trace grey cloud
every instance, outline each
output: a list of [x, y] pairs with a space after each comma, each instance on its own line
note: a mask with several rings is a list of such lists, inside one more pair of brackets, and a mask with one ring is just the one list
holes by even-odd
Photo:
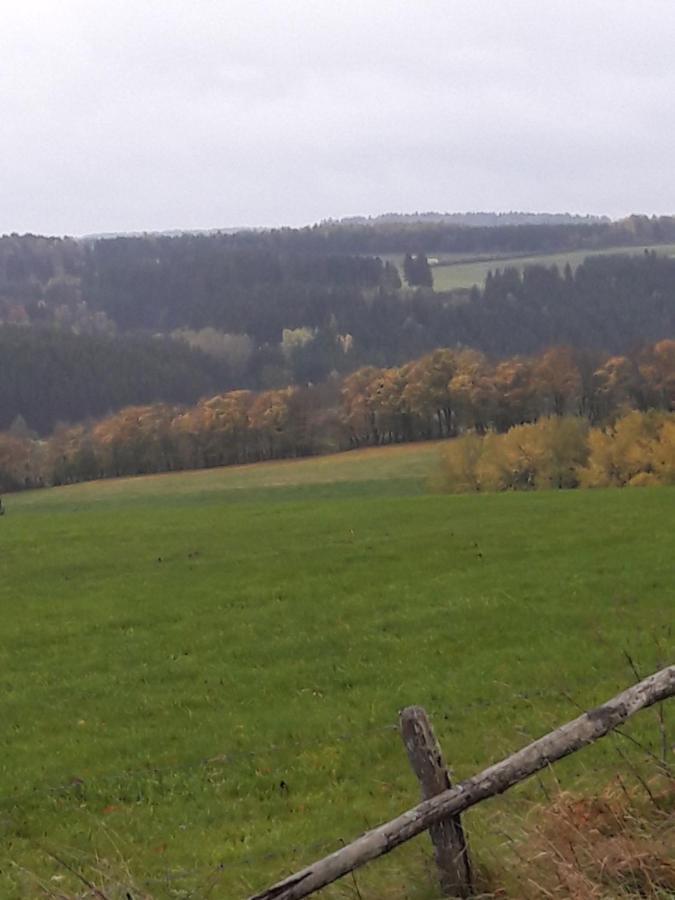
[[79, 233], [95, 231], [307, 222], [326, 217], [400, 209], [563, 209], [610, 213], [675, 211], [669, 169], [675, 146], [675, 73], [671, 61], [675, 35], [675, 6], [668, 0], [546, 0], [416, 0], [252, 0], [245, 4], [222, 0], [154, 0], [105, 3], [99, 0], [34, 1], [6, 6], [0, 24], [0, 229]]

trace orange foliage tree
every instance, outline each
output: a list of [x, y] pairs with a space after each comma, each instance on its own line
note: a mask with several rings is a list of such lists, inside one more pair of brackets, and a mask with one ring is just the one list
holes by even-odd
[[[27, 432], [0, 435], [0, 489], [11, 490], [43, 483], [63, 484], [78, 480], [242, 463], [325, 452], [359, 446], [463, 435], [488, 435], [486, 444], [458, 444], [456, 461], [463, 483], [542, 480], [568, 484], [568, 478], [555, 464], [555, 447], [576, 445], [574, 426], [557, 426], [555, 418], [581, 416], [593, 424], [611, 425], [631, 410], [675, 410], [675, 340], [663, 340], [634, 356], [599, 357], [555, 347], [533, 358], [516, 357], [494, 363], [478, 351], [467, 349], [439, 349], [401, 367], [363, 367], [339, 381], [331, 378], [322, 385], [275, 389], [256, 393], [240, 390], [212, 396], [188, 408], [159, 403], [125, 408], [90, 426], [58, 427], [48, 441], [38, 441]], [[518, 432], [521, 447], [492, 439], [512, 429], [550, 418], [548, 426]], [[627, 419], [611, 440], [614, 459], [624, 437], [637, 420]], [[589, 468], [602, 456], [605, 437], [592, 437]], [[670, 425], [663, 425], [663, 437], [656, 442], [664, 459], [668, 459]], [[662, 481], [668, 464], [653, 461], [654, 471]], [[632, 441], [633, 455], [648, 444]], [[583, 478], [602, 481], [604, 474], [585, 474]], [[608, 474], [608, 484], [626, 479]], [[643, 480], [652, 473], [635, 471]], [[649, 440], [649, 452], [654, 451], [655, 441]]]

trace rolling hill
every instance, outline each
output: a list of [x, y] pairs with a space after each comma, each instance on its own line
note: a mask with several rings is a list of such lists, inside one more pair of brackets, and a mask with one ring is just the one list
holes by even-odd
[[[399, 708], [413, 702], [427, 706], [457, 776], [470, 774], [632, 681], [624, 651], [649, 671], [671, 647], [673, 494], [671, 489], [534, 493], [452, 497], [430, 493], [439, 445], [425, 444], [353, 452], [334, 457], [95, 483], [12, 495], [0, 523], [4, 726], [0, 762], [1, 896], [11, 898], [38, 896], [40, 883], [75, 892], [81, 885], [53, 854], [86, 876], [125, 880], [154, 898], [243, 896], [415, 802], [417, 789], [394, 726]], [[477, 809], [465, 818], [475, 856], [485, 870], [497, 872], [510, 852], [500, 834], [548, 790], [604, 785], [626, 765], [619, 751], [640, 767], [643, 751], [616, 737], [561, 764], [554, 774]], [[417, 843], [359, 875], [363, 896], [402, 896], [397, 885], [418, 885], [406, 897], [434, 897], [426, 844]], [[629, 728], [629, 735], [656, 747], [657, 721], [646, 715]], [[346, 896], [347, 884], [328, 896]]]

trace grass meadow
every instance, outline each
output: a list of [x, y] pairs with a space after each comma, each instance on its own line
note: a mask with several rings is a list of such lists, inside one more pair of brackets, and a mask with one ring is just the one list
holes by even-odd
[[[350, 452], [335, 457], [87, 484], [4, 497], [8, 515], [0, 520], [2, 724], [0, 731], [0, 897], [9, 898], [71, 895], [83, 889], [75, 873], [109, 872], [135, 886], [133, 898], [239, 898], [283, 876], [416, 802], [417, 789], [395, 728], [399, 708], [415, 702], [428, 708], [455, 776], [464, 778], [631, 683], [626, 651], [647, 674], [673, 651], [675, 493], [669, 488], [460, 496], [435, 495], [428, 486], [437, 465], [438, 444]], [[553, 772], [473, 810], [464, 817], [476, 860], [486, 879], [500, 871], [517, 818], [560, 786], [579, 790], [606, 784], [620, 770], [630, 780], [646, 751], [615, 735], [558, 765]], [[425, 837], [356, 874], [361, 899], [429, 900], [436, 896]], [[626, 729], [632, 737], [656, 751], [659, 739], [655, 716], [647, 711]], [[347, 879], [325, 896], [356, 897], [355, 882]]]
[[[600, 255], [609, 255], [617, 253], [628, 254], [641, 254], [646, 249], [655, 250], [660, 254], [675, 256], [675, 244], [649, 246], [607, 248], [596, 250], [584, 250], [526, 256], [468, 259], [466, 255], [460, 257], [440, 255], [438, 264], [432, 267], [434, 287], [436, 291], [448, 291], [475, 286], [482, 287], [489, 271], [493, 271], [499, 268], [514, 267], [521, 271], [527, 266], [536, 265], [550, 266], [557, 265], [561, 270], [568, 262], [574, 270], [587, 258]], [[402, 256], [398, 267], [402, 273]]]

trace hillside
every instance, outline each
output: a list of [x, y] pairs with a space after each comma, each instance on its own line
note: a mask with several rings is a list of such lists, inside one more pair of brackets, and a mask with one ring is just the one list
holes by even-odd
[[[418, 793], [393, 724], [402, 705], [420, 702], [429, 709], [452, 766], [461, 778], [631, 682], [625, 651], [646, 671], [671, 650], [673, 490], [566, 492], [450, 497], [428, 494], [426, 478], [436, 470], [437, 446], [427, 444], [356, 452], [328, 458], [113, 481], [13, 495], [0, 522], [0, 597], [6, 618], [0, 641], [5, 695], [0, 797], [4, 860], [0, 868], [0, 894], [8, 900], [35, 895], [38, 881], [76, 892], [80, 886], [49, 853], [53, 851], [88, 876], [111, 872], [155, 898], [203, 896], [241, 897], [414, 802]], [[474, 811], [466, 819], [474, 854], [487, 874], [498, 876], [512, 853], [501, 834], [557, 784], [550, 776]], [[617, 736], [556, 767], [562, 788], [603, 787], [618, 770], [631, 782], [624, 757], [639, 774], [643, 752]], [[358, 875], [363, 896], [398, 896], [399, 884], [415, 885], [416, 900], [434, 898], [426, 844], [419, 842]], [[657, 720], [645, 714], [627, 729], [639, 741], [658, 742]]]
[[[99, 241], [95, 251], [102, 259], [82, 283], [53, 276], [44, 285], [31, 279], [32, 301], [6, 308], [23, 311], [24, 321], [0, 328], [0, 429], [21, 415], [32, 429], [47, 431], [58, 421], [74, 422], [128, 405], [159, 401], [194, 401], [200, 393], [217, 393], [232, 388], [273, 389], [329, 382], [364, 365], [394, 366], [441, 346], [475, 348], [497, 359], [519, 354], [533, 354], [557, 344], [604, 354], [620, 354], [675, 335], [675, 260], [660, 251], [593, 256], [581, 262], [569, 256], [564, 266], [506, 265], [504, 260], [487, 273], [483, 287], [444, 293], [427, 288], [403, 288], [393, 262], [377, 258], [351, 257], [289, 258], [248, 255], [193, 257], [211, 246], [194, 239]], [[57, 297], [65, 279], [73, 301], [50, 306], [52, 294]], [[456, 270], [450, 265], [435, 267], [435, 273]], [[34, 309], [38, 318], [34, 322], [27, 310]]]

